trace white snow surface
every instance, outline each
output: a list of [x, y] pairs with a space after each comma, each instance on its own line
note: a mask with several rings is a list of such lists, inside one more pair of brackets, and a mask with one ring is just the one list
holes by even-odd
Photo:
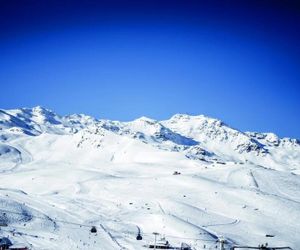
[[[221, 121], [201, 115], [193, 116], [178, 114], [165, 121], [158, 121], [144, 117], [128, 122], [100, 120], [82, 114], [78, 115], [60, 116], [50, 110], [38, 106], [34, 108], [25, 108], [10, 110], [0, 110], [0, 230], [2, 236], [9, 237], [14, 244], [36, 249], [146, 249], [144, 245], [153, 244], [154, 240], [153, 232], [159, 232], [158, 239], [165, 238], [173, 246], [179, 246], [183, 241], [196, 249], [215, 249], [217, 239], [221, 237], [226, 239], [225, 249], [229, 249], [233, 245], [246, 245], [255, 246], [268, 242], [269, 246], [289, 246], [294, 249], [300, 249], [300, 143], [297, 139], [281, 138], [272, 133], [242, 132], [227, 125]], [[139, 229], [143, 238], [140, 242], [136, 240]], [[90, 231], [93, 225], [97, 228], [96, 234]]]

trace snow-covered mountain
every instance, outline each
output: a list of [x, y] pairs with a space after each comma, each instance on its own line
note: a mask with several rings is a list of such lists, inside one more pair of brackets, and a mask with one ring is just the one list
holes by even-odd
[[[226, 249], [235, 244], [256, 245], [267, 242], [271, 245], [289, 245], [295, 249], [299, 249], [300, 212], [300, 143], [297, 139], [281, 138], [272, 133], [243, 132], [226, 125], [222, 121], [204, 116], [175, 115], [168, 120], [159, 121], [144, 117], [128, 122], [100, 120], [82, 114], [78, 115], [61, 116], [50, 110], [40, 107], [9, 110], [0, 110], [0, 195], [0, 224], [8, 226], [0, 227], [2, 235], [9, 236], [13, 243], [20, 243], [35, 249], [140, 249], [145, 245], [153, 242], [153, 232], [157, 232], [174, 246], [179, 246], [182, 242], [186, 242], [196, 249], [215, 247], [217, 237], [223, 237], [227, 240]], [[144, 240], [137, 241], [136, 236], [140, 229]], [[97, 233], [90, 232], [91, 226], [96, 226]]]

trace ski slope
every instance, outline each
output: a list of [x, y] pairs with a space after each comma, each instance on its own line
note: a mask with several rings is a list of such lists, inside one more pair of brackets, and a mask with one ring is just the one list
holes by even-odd
[[[272, 246], [288, 246], [299, 250], [300, 240], [300, 145], [298, 140], [278, 137], [271, 133], [241, 132], [216, 119], [200, 116], [176, 115], [165, 121], [158, 121], [143, 117], [131, 122], [100, 120], [84, 115], [60, 116], [49, 110], [41, 107], [10, 110], [0, 110], [0, 220], [2, 225], [0, 231], [2, 236], [8, 236], [14, 244], [26, 245], [31, 249], [147, 249], [142, 246], [153, 243], [154, 239], [153, 231], [160, 233], [158, 239], [165, 238], [175, 247], [184, 242], [197, 249], [215, 249], [217, 239], [222, 236], [227, 240], [226, 249], [234, 244], [251, 245], [255, 246], [267, 242]], [[140, 229], [144, 240], [137, 241], [136, 237]], [[96, 226], [98, 233], [90, 233], [91, 226]]]

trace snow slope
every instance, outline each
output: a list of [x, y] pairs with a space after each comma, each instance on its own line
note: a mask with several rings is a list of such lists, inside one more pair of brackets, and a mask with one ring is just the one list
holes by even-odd
[[[203, 116], [191, 116], [179, 114], [165, 121], [158, 121], [143, 117], [131, 122], [100, 120], [84, 115], [59, 116], [50, 110], [40, 107], [0, 111], [0, 211], [1, 235], [9, 237], [13, 243], [26, 245], [33, 249], [143, 249], [143, 246], [154, 242], [153, 232], [159, 232], [158, 239], [164, 238], [174, 246], [178, 246], [184, 241], [196, 249], [215, 249], [217, 237], [223, 237], [227, 240], [226, 249], [234, 244], [251, 245], [255, 246], [266, 242], [275, 246], [288, 246], [299, 250], [300, 214], [300, 145], [298, 140], [286, 138], [279, 138], [271, 133], [242, 132], [231, 127], [218, 120]], [[137, 241], [136, 237], [140, 230], [144, 240]], [[91, 227], [96, 225], [97, 233], [90, 232]]]

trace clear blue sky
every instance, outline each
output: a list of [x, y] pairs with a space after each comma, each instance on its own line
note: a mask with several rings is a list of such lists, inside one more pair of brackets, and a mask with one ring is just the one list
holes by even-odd
[[218, 118], [239, 129], [264, 132], [272, 131], [281, 136], [300, 138], [300, 8], [297, 1], [246, 0], [236, 1], [146, 1], [54, 1], [41, 0], [8, 1], [0, 0], [0, 108], [6, 109], [41, 105], [54, 110], [59, 114], [84, 113], [100, 118], [123, 120], [131, 120], [143, 115], [156, 119], [165, 119], [176, 113], [203, 114]]

